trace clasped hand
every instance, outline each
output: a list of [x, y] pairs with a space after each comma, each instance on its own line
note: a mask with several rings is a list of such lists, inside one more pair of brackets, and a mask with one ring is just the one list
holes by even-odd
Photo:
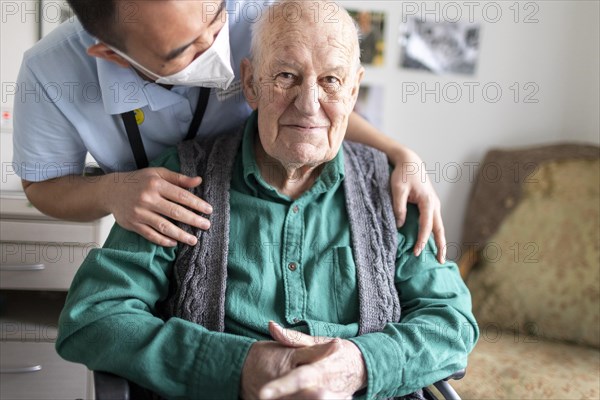
[[241, 384], [241, 396], [245, 399], [286, 399], [290, 398], [317, 399], [350, 399], [354, 393], [366, 385], [366, 370], [362, 354], [355, 344], [347, 340], [322, 337], [314, 337], [298, 332], [284, 329], [274, 322], [269, 322], [269, 329], [274, 341], [260, 341], [253, 344], [243, 365]]

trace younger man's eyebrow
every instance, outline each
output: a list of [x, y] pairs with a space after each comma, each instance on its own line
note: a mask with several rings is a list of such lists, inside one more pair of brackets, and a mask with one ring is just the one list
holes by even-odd
[[[175, 58], [185, 51], [191, 45], [196, 42], [197, 38], [192, 41], [171, 51], [165, 58], [168, 62], [169, 61]], [[222, 0], [217, 11], [215, 15], [209, 24], [210, 27], [216, 22], [218, 18], [222, 13], [226, 5], [225, 0]]]

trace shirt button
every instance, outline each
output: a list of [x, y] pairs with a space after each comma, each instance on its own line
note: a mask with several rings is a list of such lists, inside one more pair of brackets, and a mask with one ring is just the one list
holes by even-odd
[[300, 208], [296, 205], [295, 205], [292, 210], [294, 214], [295, 213], [298, 213], [299, 209]]
[[300, 321], [300, 319], [298, 318], [294, 318], [293, 321], [295, 323], [299, 323]]
[[296, 263], [291, 262], [291, 263], [288, 264], [288, 266], [289, 270], [294, 271], [298, 268], [297, 267]]

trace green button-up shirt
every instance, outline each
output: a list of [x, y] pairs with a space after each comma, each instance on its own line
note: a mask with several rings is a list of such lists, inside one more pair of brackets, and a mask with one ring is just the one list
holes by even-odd
[[[268, 321], [273, 320], [286, 327], [314, 335], [348, 338], [360, 348], [366, 363], [368, 378], [367, 398], [403, 395], [443, 378], [464, 367], [478, 333], [471, 311], [470, 296], [453, 263], [437, 264], [433, 242], [418, 259], [412, 253], [418, 229], [418, 211], [411, 206], [405, 224], [399, 231], [396, 282], [402, 308], [400, 323], [388, 323], [382, 332], [358, 336], [358, 309], [357, 280], [343, 190], [344, 170], [343, 151], [327, 163], [314, 185], [296, 200], [280, 194], [265, 181], [256, 164], [253, 145], [257, 131], [255, 114], [248, 123], [234, 167], [230, 192], [231, 215], [224, 333], [211, 332], [196, 324], [177, 318], [164, 321], [156, 316], [156, 304], [167, 297], [177, 247], [161, 247], [115, 225], [103, 248], [92, 250], [75, 276], [61, 317], [57, 350], [66, 359], [86, 364], [90, 369], [114, 372], [168, 397], [215, 398], [238, 398], [242, 366], [254, 340], [269, 340]], [[180, 169], [176, 149], [171, 149], [154, 163], [176, 171]]]
[[358, 302], [355, 267], [352, 258], [349, 224], [342, 185], [344, 177], [344, 155], [341, 150], [332, 161], [327, 163], [313, 186], [295, 200], [281, 194], [263, 179], [254, 156], [254, 138], [251, 120], [241, 146], [241, 155], [234, 164], [230, 194], [231, 213], [226, 302], [226, 328], [231, 332], [260, 339], [271, 339], [266, 329], [269, 319], [313, 335], [352, 337], [358, 333]]

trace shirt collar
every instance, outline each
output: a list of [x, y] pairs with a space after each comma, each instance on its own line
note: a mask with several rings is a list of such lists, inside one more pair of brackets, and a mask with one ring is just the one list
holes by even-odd
[[173, 90], [169, 90], [154, 83], [146, 81], [142, 78], [131, 68], [124, 68], [104, 59], [97, 58], [97, 66], [99, 83], [102, 94], [103, 103], [105, 111], [109, 114], [120, 114], [148, 106], [153, 112], [181, 102], [187, 99], [185, 97]]
[[[254, 141], [258, 136], [258, 111], [253, 111], [246, 123], [242, 140], [242, 164], [244, 181], [256, 194], [259, 190], [273, 197], [290, 200], [287, 196], [281, 194], [264, 180], [256, 161], [256, 157], [254, 147]], [[313, 185], [303, 196], [310, 194], [316, 195], [322, 193], [335, 189], [343, 180], [345, 175], [344, 164], [344, 156], [341, 146], [335, 158], [327, 162], [321, 173]]]

